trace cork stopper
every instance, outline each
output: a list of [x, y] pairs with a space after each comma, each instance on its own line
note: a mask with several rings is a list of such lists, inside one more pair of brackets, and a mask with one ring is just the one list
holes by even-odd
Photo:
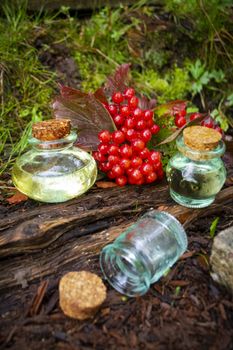
[[70, 120], [66, 119], [62, 119], [58, 120], [56, 119], [52, 119], [50, 120], [34, 123], [32, 127], [32, 135], [37, 139], [44, 141], [52, 141], [63, 138], [69, 134], [71, 129], [71, 125]]
[[221, 134], [217, 131], [213, 129], [202, 126], [192, 126], [184, 129], [183, 133], [184, 143], [187, 146], [192, 149], [200, 151], [209, 151], [214, 149], [218, 146], [219, 142], [221, 139]]

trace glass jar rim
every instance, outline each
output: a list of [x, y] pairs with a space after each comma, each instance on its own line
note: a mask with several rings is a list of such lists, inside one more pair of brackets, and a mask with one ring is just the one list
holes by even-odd
[[211, 150], [196, 150], [189, 147], [184, 143], [184, 140], [183, 135], [181, 135], [177, 137], [176, 142], [177, 147], [179, 151], [187, 157], [193, 160], [206, 160], [214, 158], [219, 158], [224, 154], [225, 150], [225, 144], [221, 139], [217, 147]]

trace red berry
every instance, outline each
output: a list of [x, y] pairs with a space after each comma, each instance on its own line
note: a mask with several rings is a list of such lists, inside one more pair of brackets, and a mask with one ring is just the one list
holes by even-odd
[[201, 115], [201, 114], [197, 112], [190, 115], [190, 121], [194, 120], [200, 117]]
[[109, 172], [107, 171], [111, 170], [112, 167], [110, 163], [109, 162], [105, 162], [101, 164], [102, 168], [102, 170], [100, 167], [100, 171], [101, 170], [104, 172]]
[[132, 147], [134, 151], [138, 152], [142, 151], [145, 147], [145, 143], [144, 141], [140, 139], [135, 139], [137, 140], [133, 140], [132, 143]]
[[113, 155], [109, 155], [108, 157], [108, 161], [111, 166], [111, 167], [116, 164], [119, 164], [120, 160], [121, 159], [117, 156]]
[[211, 118], [209, 118], [205, 119], [205, 120], [201, 122], [201, 125], [209, 128], [213, 128], [214, 126], [214, 124]]
[[136, 128], [139, 130], [143, 130], [147, 127], [147, 123], [142, 119], [139, 119], [136, 123]]
[[116, 177], [120, 176], [124, 174], [124, 171], [119, 164], [115, 164], [115, 166], [114, 164], [111, 170], [112, 172], [115, 176]]
[[128, 102], [129, 107], [132, 109], [133, 109], [137, 108], [139, 100], [138, 99], [136, 96], [134, 96], [130, 98]]
[[111, 115], [111, 116], [115, 116], [118, 112], [118, 110], [117, 106], [113, 104], [109, 104], [107, 108], [109, 112]]
[[147, 183], [151, 183], [155, 181], [157, 178], [157, 174], [155, 172], [151, 172], [150, 174], [146, 176], [146, 181]]
[[98, 151], [94, 151], [93, 153], [92, 151], [92, 155], [95, 160], [98, 160], [98, 156], [99, 152]]
[[120, 107], [120, 112], [124, 117], [128, 117], [129, 116], [131, 112], [129, 106], [125, 105], [124, 105]]
[[132, 118], [127, 118], [125, 121], [124, 126], [129, 129], [131, 129], [135, 127], [135, 120]]
[[151, 128], [150, 130], [152, 134], [156, 134], [160, 131], [160, 127], [156, 124], [154, 124]]
[[114, 179], [115, 177], [115, 175], [112, 171], [111, 169], [107, 174], [107, 175], [110, 179]]
[[186, 123], [186, 119], [184, 117], [180, 116], [176, 116], [175, 119], [175, 125], [179, 128], [183, 127]]
[[117, 115], [113, 117], [114, 122], [117, 127], [118, 127], [124, 124], [125, 119], [123, 115], [119, 114], [117, 114]]
[[127, 177], [125, 176], [120, 176], [116, 178], [115, 181], [117, 184], [117, 185], [121, 186], [125, 186], [127, 183]]
[[143, 159], [148, 159], [150, 156], [150, 152], [145, 146], [145, 148], [137, 154]]
[[161, 156], [160, 152], [156, 151], [151, 151], [150, 154], [150, 158], [149, 158], [153, 165], [154, 162], [155, 163], [161, 162]]
[[120, 104], [124, 99], [124, 98], [121, 92], [117, 92], [113, 94], [112, 97], [112, 101], [117, 104]]
[[185, 117], [187, 112], [186, 111], [184, 108], [183, 110], [182, 110], [176, 114], [178, 114], [178, 116]]
[[98, 145], [98, 149], [100, 153], [104, 155], [108, 153], [109, 149], [109, 145], [104, 143], [102, 143]]
[[133, 169], [130, 174], [129, 177], [129, 179], [130, 183], [134, 184], [136, 182], [142, 179], [143, 177], [143, 176], [140, 170], [138, 169]]
[[147, 175], [148, 175], [154, 171], [153, 166], [149, 163], [144, 163], [143, 165], [142, 163], [141, 170], [142, 174]]
[[135, 90], [132, 88], [127, 88], [124, 92], [124, 96], [129, 99], [130, 98], [134, 96], [135, 94]]
[[125, 137], [124, 133], [120, 130], [117, 130], [113, 132], [112, 135], [112, 139], [116, 144], [120, 144], [124, 142], [125, 141]]
[[131, 160], [127, 158], [122, 158], [120, 161], [120, 165], [124, 170], [125, 168], [125, 170], [130, 168], [131, 164]]
[[125, 135], [128, 129], [127, 127], [123, 126], [122, 125], [121, 130]]
[[157, 176], [158, 180], [161, 180], [163, 177], [164, 173], [162, 167], [158, 169], [157, 172]]
[[141, 185], [144, 184], [144, 179], [142, 176], [142, 178], [134, 182], [136, 183], [133, 184], [137, 185]]
[[137, 119], [141, 118], [143, 115], [143, 113], [141, 109], [139, 108], [135, 108], [133, 112], [132, 111], [132, 116]]
[[131, 174], [134, 169], [135, 168], [129, 167], [131, 168], [128, 168], [126, 172], [127, 172], [128, 177], [130, 177]]
[[223, 134], [223, 130], [218, 126], [215, 126], [214, 129], [220, 133], [222, 135]]
[[154, 114], [152, 110], [145, 110], [144, 113], [144, 120], [148, 121], [153, 119], [153, 116]]
[[146, 121], [146, 124], [148, 128], [152, 128], [154, 124], [154, 122], [151, 118], [150, 120]]
[[147, 143], [148, 142], [151, 140], [152, 134], [150, 130], [148, 129], [144, 129], [141, 133], [141, 137], [143, 141]]
[[110, 144], [108, 151], [109, 155], [118, 155], [119, 151], [119, 147], [116, 145], [112, 144], [111, 146]]
[[126, 139], [129, 141], [131, 141], [135, 139], [136, 137], [137, 139], [137, 132], [133, 129], [128, 129], [125, 135]]
[[135, 157], [132, 157], [131, 162], [131, 167], [136, 168], [137, 168], [142, 165], [142, 161], [143, 162], [141, 158], [137, 156], [133, 156]]
[[96, 159], [100, 162], [105, 162], [107, 159], [105, 155], [99, 152], [98, 151], [98, 157], [97, 155], [98, 158]]
[[99, 131], [98, 137], [101, 143], [102, 142], [106, 143], [110, 142], [111, 138], [111, 134], [108, 130], [104, 130], [100, 132]]
[[127, 144], [125, 144], [121, 146], [120, 149], [120, 153], [123, 159], [124, 158], [130, 158], [132, 155], [133, 151], [131, 146]]

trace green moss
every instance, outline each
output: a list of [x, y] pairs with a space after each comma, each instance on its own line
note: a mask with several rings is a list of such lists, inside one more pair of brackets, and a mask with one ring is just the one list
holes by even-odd
[[173, 69], [168, 70], [162, 77], [159, 73], [151, 69], [143, 71], [142, 74], [135, 74], [135, 79], [136, 83], [141, 90], [146, 92], [148, 95], [152, 95], [156, 96], [158, 103], [165, 103], [170, 100], [179, 99], [186, 99], [190, 90], [190, 80], [189, 73], [187, 68], [180, 68], [174, 65]]

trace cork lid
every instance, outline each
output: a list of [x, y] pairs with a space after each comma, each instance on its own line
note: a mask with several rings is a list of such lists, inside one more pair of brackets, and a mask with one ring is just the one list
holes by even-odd
[[52, 119], [50, 120], [34, 123], [32, 127], [32, 135], [37, 139], [44, 141], [51, 141], [64, 138], [66, 136], [70, 133], [71, 128], [71, 124], [70, 120], [66, 119], [62, 119], [58, 120], [56, 119]]
[[215, 149], [218, 145], [220, 140], [222, 139], [221, 135], [218, 131], [202, 126], [193, 126], [185, 128], [183, 132], [184, 144], [192, 149], [202, 151], [207, 151]]

